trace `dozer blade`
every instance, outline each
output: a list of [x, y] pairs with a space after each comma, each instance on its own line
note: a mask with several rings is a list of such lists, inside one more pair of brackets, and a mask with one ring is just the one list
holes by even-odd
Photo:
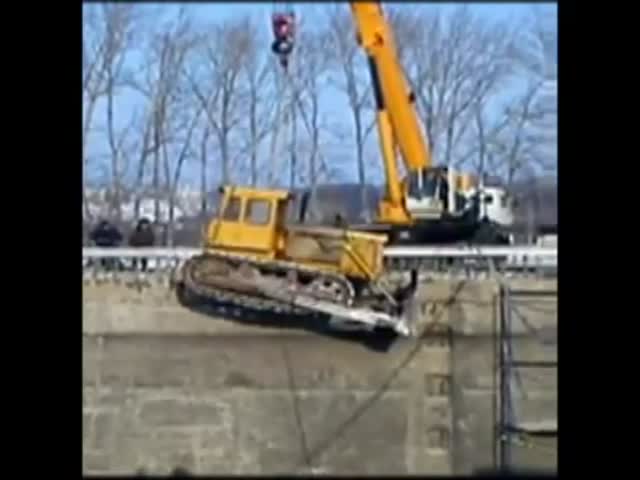
[[313, 298], [290, 290], [279, 288], [267, 280], [256, 278], [253, 285], [266, 296], [294, 305], [314, 311], [321, 312], [336, 317], [331, 323], [338, 324], [344, 321], [355, 322], [371, 329], [378, 327], [384, 327], [391, 328], [402, 336], [412, 336], [412, 314], [414, 310], [411, 299], [406, 301], [403, 315], [395, 316], [365, 308], [343, 306], [329, 301]]

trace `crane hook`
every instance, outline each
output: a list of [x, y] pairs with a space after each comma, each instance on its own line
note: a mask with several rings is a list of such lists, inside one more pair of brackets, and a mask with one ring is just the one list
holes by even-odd
[[288, 66], [289, 57], [294, 48], [295, 22], [295, 14], [291, 12], [289, 13], [274, 13], [272, 16], [272, 27], [274, 38], [271, 48], [273, 53], [278, 56], [281, 66], [286, 70]]

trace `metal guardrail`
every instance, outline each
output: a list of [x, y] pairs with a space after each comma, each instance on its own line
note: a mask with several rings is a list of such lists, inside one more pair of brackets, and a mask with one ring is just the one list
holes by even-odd
[[90, 248], [83, 248], [82, 264], [83, 268], [83, 276], [85, 280], [96, 280], [119, 279], [128, 278], [127, 273], [135, 273], [138, 278], [142, 273], [144, 278], [149, 277], [145, 274], [151, 274], [154, 278], [166, 280], [171, 278], [176, 268], [185, 260], [197, 254], [200, 250], [193, 248]]
[[[555, 272], [557, 268], [557, 249], [552, 247], [518, 246], [496, 247], [455, 247], [451, 246], [435, 247], [396, 246], [385, 248], [385, 256], [397, 265], [412, 259], [420, 259], [426, 268], [433, 261], [452, 260], [466, 268], [484, 270], [483, 264], [487, 263], [501, 264], [500, 270], [539, 270]], [[83, 267], [87, 270], [114, 270], [113, 265], [117, 265], [116, 270], [137, 270], [141, 259], [145, 259], [146, 270], [152, 272], [171, 270], [183, 261], [201, 252], [201, 249], [180, 247], [172, 248], [106, 248], [84, 247], [83, 252]]]
[[123, 258], [128, 259], [137, 258], [160, 259], [176, 258], [179, 259], [187, 259], [197, 254], [202, 250], [195, 248], [186, 248], [182, 247], [170, 248], [111, 248], [83, 247], [82, 257], [87, 259], [94, 258], [94, 259], [109, 258]]
[[521, 246], [493, 247], [420, 247], [409, 246], [405, 247], [389, 247], [385, 249], [385, 257], [399, 261], [406, 259], [451, 259], [464, 261], [485, 260], [499, 260], [508, 268], [557, 268], [557, 248], [551, 247]]
[[470, 258], [505, 257], [546, 257], [557, 258], [557, 249], [548, 247], [523, 246], [503, 247], [458, 247], [450, 246], [434, 247], [399, 246], [385, 248], [385, 256], [390, 257], [409, 258], [432, 257], [466, 257]]
[[[384, 256], [395, 258], [444, 258], [448, 257], [459, 258], [541, 258], [553, 260], [557, 260], [557, 249], [548, 247], [424, 247], [386, 247]], [[83, 247], [83, 258], [176, 258], [185, 259], [197, 254], [202, 250], [195, 248], [178, 247], [174, 248], [107, 248]]]

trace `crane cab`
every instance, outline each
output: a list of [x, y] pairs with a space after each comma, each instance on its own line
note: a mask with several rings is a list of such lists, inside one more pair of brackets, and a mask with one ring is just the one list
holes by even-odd
[[211, 221], [207, 227], [204, 241], [206, 249], [249, 253], [258, 257], [275, 258], [284, 245], [285, 226], [286, 214], [292, 195], [286, 190], [266, 190], [232, 186], [224, 186], [220, 188], [221, 197], [218, 216]]

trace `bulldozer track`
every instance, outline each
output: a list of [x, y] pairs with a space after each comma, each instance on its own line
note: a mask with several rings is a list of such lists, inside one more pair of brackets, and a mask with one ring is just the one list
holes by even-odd
[[[186, 290], [181, 293], [186, 296], [187, 303], [194, 299], [189, 297], [194, 293], [197, 301], [213, 301], [229, 308], [246, 308], [262, 312], [270, 312], [278, 315], [303, 316], [307, 317], [311, 314], [318, 314], [312, 310], [270, 297], [260, 292], [253, 292], [249, 293], [230, 288], [226, 285], [222, 287], [196, 280], [195, 270], [206, 262], [243, 262], [246, 266], [246, 258], [238, 258], [222, 255], [218, 256], [198, 255], [187, 260], [182, 266], [182, 281]], [[257, 261], [253, 260], [248, 265], [252, 268], [262, 268], [273, 271], [286, 272], [293, 272], [310, 276], [316, 279], [327, 278], [339, 283], [346, 292], [346, 296], [341, 303], [348, 305], [352, 304], [355, 294], [352, 285], [345, 277], [319, 270], [292, 265], [282, 262]], [[313, 290], [297, 285], [300, 292], [310, 297], [314, 297]], [[287, 283], [280, 278], [274, 279], [282, 283], [283, 288], [292, 287], [293, 278]], [[258, 273], [263, 281], [270, 281], [269, 275]], [[225, 263], [228, 267], [239, 270], [233, 263]]]
[[[308, 315], [311, 311], [287, 303], [265, 297], [240, 293], [204, 285], [189, 281], [188, 277], [185, 277], [185, 287], [189, 290], [188, 295], [195, 294], [201, 300], [214, 301], [232, 308], [237, 307], [242, 308], [246, 308], [262, 312], [269, 312], [280, 315], [303, 316]], [[188, 298], [188, 302], [192, 299]]]

